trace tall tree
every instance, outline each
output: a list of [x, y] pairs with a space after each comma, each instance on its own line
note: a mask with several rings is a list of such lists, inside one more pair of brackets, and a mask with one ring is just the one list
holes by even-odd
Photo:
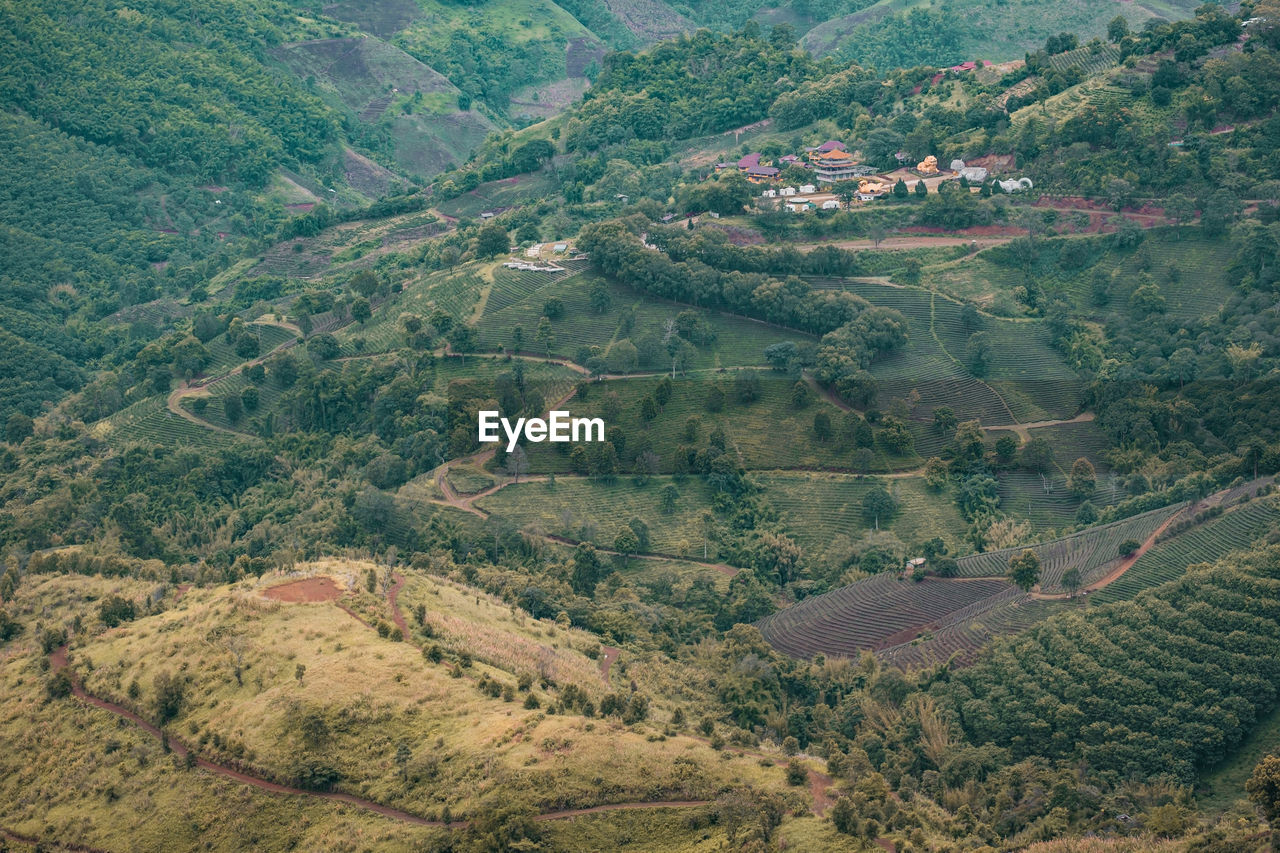
[[1008, 579], [1013, 583], [1025, 591], [1029, 591], [1039, 582], [1041, 566], [1039, 558], [1033, 550], [1028, 549], [1010, 558]]

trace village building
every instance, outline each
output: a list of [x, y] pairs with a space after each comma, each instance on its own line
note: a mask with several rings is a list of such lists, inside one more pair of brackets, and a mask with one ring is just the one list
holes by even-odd
[[754, 184], [761, 184], [771, 182], [778, 180], [781, 171], [776, 167], [757, 166], [744, 170], [748, 181]]
[[836, 199], [828, 199], [821, 204], [821, 209], [826, 210], [836, 210], [840, 208], [840, 202]]
[[851, 179], [857, 176], [861, 168], [852, 155], [839, 150], [812, 154], [810, 161], [817, 181], [825, 183], [832, 183]]
[[797, 190], [793, 187], [787, 186], [789, 187], [784, 187], [778, 191], [778, 195], [784, 197], [788, 197], [797, 195]]
[[818, 147], [810, 148], [806, 148], [806, 153], [813, 154], [823, 155], [838, 151], [841, 152], [846, 152], [847, 148], [845, 144], [837, 140], [829, 140]]
[[761, 194], [763, 198], [776, 198], [778, 195], [778, 191], [774, 189], [766, 189]]
[[807, 184], [801, 186], [798, 191], [802, 194], [812, 194], [817, 192], [816, 186], [811, 184]]

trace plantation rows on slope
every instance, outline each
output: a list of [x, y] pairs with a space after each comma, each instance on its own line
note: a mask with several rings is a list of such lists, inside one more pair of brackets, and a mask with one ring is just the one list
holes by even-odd
[[1009, 593], [986, 600], [949, 616], [935, 628], [923, 632], [915, 639], [877, 651], [881, 660], [904, 669], [916, 669], [947, 662], [959, 665], [970, 664], [992, 638], [1020, 633], [1067, 606], [1065, 602], [1033, 599], [1015, 589]]
[[1004, 577], [1008, 572], [1010, 558], [1029, 548], [1035, 552], [1041, 561], [1041, 592], [1050, 593], [1062, 591], [1061, 580], [1064, 573], [1072, 567], [1080, 573], [1082, 587], [1103, 576], [1107, 567], [1120, 557], [1119, 544], [1129, 540], [1142, 542], [1172, 515], [1181, 510], [1180, 506], [1155, 509], [1140, 515], [1085, 530], [1069, 536], [1032, 546], [1020, 546], [963, 557], [959, 560], [960, 574], [965, 577]]
[[941, 622], [957, 612], [1009, 594], [1015, 587], [1000, 579], [946, 580], [928, 577], [919, 584], [890, 571], [812, 598], [765, 618], [758, 625], [762, 634], [771, 645], [789, 655], [807, 659], [819, 653], [830, 656], [856, 657], [861, 651], [879, 649]]
[[1095, 602], [1108, 602], [1131, 598], [1143, 590], [1181, 577], [1190, 565], [1213, 562], [1236, 550], [1244, 548], [1280, 525], [1280, 509], [1274, 500], [1258, 500], [1156, 545], [1140, 557], [1121, 578], [1096, 593]]

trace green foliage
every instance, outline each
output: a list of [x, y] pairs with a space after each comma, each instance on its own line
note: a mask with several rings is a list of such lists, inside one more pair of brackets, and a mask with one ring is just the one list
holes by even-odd
[[[1011, 748], [1015, 758], [1029, 754], [1087, 762], [1105, 777], [1124, 778], [1136, 773], [1148, 777], [1164, 774], [1177, 781], [1190, 781], [1194, 769], [1216, 761], [1240, 741], [1253, 719], [1275, 705], [1278, 631], [1275, 619], [1278, 581], [1229, 568], [1206, 569], [1133, 602], [1055, 618], [1022, 639], [1001, 643], [981, 664], [956, 674], [952, 685], [942, 691], [962, 714], [965, 733], [973, 743], [991, 742]], [[1250, 643], [1240, 647], [1231, 638], [1234, 630], [1250, 636]]]
[[716, 34], [703, 30], [660, 45], [642, 55], [625, 52], [609, 54], [584, 103], [569, 123], [564, 139], [568, 150], [588, 150], [634, 138], [642, 140], [683, 139], [749, 124], [766, 116], [773, 101], [792, 84], [832, 68], [814, 62], [803, 53], [783, 50], [764, 40], [756, 29], [756, 33]]
[[1021, 553], [1009, 559], [1009, 580], [1025, 591], [1032, 589], [1039, 582], [1041, 566], [1039, 558], [1033, 550], [1026, 550]]

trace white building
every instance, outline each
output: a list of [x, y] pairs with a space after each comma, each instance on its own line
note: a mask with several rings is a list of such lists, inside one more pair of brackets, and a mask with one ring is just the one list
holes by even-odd
[[1030, 178], [1021, 178], [1016, 180], [1012, 180], [998, 181], [997, 183], [1005, 193], [1015, 193], [1032, 189], [1033, 184]]
[[816, 186], [812, 185], [804, 185], [799, 188], [799, 192], [802, 194], [812, 194], [816, 192]]
[[987, 179], [989, 174], [987, 168], [970, 166], [964, 167], [958, 170], [960, 177], [964, 178], [971, 184], [983, 184]]
[[821, 209], [826, 210], [834, 210], [840, 208], [840, 202], [835, 199], [828, 199], [821, 204]]
[[785, 187], [778, 191], [778, 194], [783, 197], [788, 197], [797, 195], [797, 190], [793, 187]]
[[778, 194], [777, 190], [771, 189], [767, 189], [762, 193], [762, 197], [767, 198], [776, 198]]

